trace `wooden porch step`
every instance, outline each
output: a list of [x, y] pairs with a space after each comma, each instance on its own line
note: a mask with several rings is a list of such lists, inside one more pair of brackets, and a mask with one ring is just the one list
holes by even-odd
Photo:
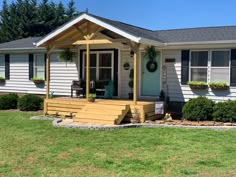
[[48, 107], [52, 107], [63, 108], [68, 108], [75, 109], [84, 107], [84, 105], [80, 105], [68, 104], [63, 104], [57, 103], [59, 104], [52, 103], [48, 103]]
[[83, 108], [86, 109], [96, 109], [101, 111], [106, 110], [118, 110], [125, 109], [123, 108], [129, 105], [122, 105], [124, 106], [120, 105], [109, 105], [95, 104], [88, 104]]
[[89, 118], [98, 119], [109, 120], [113, 120], [117, 118], [117, 115], [105, 114], [101, 114], [100, 112], [100, 114], [88, 112], [86, 113], [78, 112], [76, 115], [77, 118]]
[[72, 117], [76, 115], [76, 113], [69, 112], [57, 111], [48, 111], [47, 114], [52, 115], [63, 116], [67, 116]]
[[111, 125], [120, 124], [120, 123], [128, 112], [130, 108], [129, 109], [129, 105], [107, 105], [92, 103], [94, 104], [88, 104], [84, 106], [81, 110], [77, 112], [75, 117], [74, 120], [75, 121], [81, 123], [101, 124], [109, 124]]

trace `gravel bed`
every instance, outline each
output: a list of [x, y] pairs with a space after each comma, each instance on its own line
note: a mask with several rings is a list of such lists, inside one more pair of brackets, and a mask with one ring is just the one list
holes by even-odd
[[128, 128], [139, 128], [143, 127], [150, 128], [162, 127], [167, 128], [177, 128], [196, 129], [202, 129], [221, 130], [236, 130], [236, 126], [200, 126], [180, 125], [172, 125], [158, 124], [152, 123], [136, 124], [132, 124], [112, 125], [104, 125], [84, 124], [79, 124], [75, 122], [74, 123], [72, 119], [63, 119], [55, 117], [39, 116], [34, 116], [29, 119], [34, 120], [52, 120], [52, 125], [55, 127], [75, 128], [86, 130], [112, 130]]

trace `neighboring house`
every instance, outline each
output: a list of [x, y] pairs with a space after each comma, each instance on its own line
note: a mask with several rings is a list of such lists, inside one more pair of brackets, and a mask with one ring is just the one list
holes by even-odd
[[[0, 44], [0, 77], [6, 78], [5, 84], [0, 84], [0, 92], [11, 92], [24, 93], [45, 94], [45, 86], [37, 86], [30, 80], [35, 77], [45, 78], [45, 55], [46, 51], [45, 47], [56, 44], [55, 50], [51, 52], [50, 85], [50, 91], [53, 91], [55, 95], [62, 95], [69, 96], [72, 80], [85, 79], [85, 70], [86, 46], [82, 44], [84, 30], [91, 30], [96, 36], [94, 42], [98, 42], [102, 39], [104, 44], [91, 45], [90, 64], [91, 79], [100, 80], [114, 80], [115, 86], [114, 98], [127, 98], [130, 91], [128, 84], [130, 70], [125, 70], [123, 65], [128, 62], [133, 69], [133, 59], [131, 55], [130, 43], [134, 42], [141, 44], [138, 53], [137, 95], [139, 100], [157, 100], [162, 89], [168, 95], [171, 101], [184, 102], [191, 98], [202, 95], [218, 101], [232, 99], [236, 99], [236, 26], [198, 28], [167, 30], [160, 30], [154, 31], [107, 19], [89, 14], [83, 13], [73, 20], [62, 26], [43, 38], [35, 37], [18, 40]], [[210, 89], [199, 91], [193, 90], [186, 84], [191, 80], [211, 82], [220, 81], [227, 82], [230, 86], [229, 90], [221, 91], [213, 91]], [[153, 45], [161, 53], [156, 59], [158, 65], [156, 70], [152, 72], [148, 71], [146, 67], [148, 60], [143, 57], [144, 47]], [[59, 49], [71, 47], [77, 54], [74, 58], [73, 62], [60, 62], [57, 57]], [[91, 29], [87, 28], [88, 24], [91, 24]]]

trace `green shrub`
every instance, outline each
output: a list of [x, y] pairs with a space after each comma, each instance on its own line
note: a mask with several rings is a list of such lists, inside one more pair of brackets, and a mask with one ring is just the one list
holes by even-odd
[[184, 106], [182, 111], [183, 113], [183, 117], [187, 119], [188, 120], [196, 121], [203, 120], [212, 120], [212, 115], [213, 111], [214, 103], [213, 101], [205, 97], [197, 97], [199, 98], [190, 99]]
[[15, 109], [17, 108], [18, 95], [14, 93], [10, 93], [12, 94], [1, 95], [0, 98], [0, 110]]
[[19, 109], [22, 111], [36, 111], [40, 110], [42, 102], [43, 102], [43, 99], [40, 97], [35, 95], [29, 94], [27, 95], [25, 95], [20, 98], [18, 104]]
[[228, 101], [216, 103], [213, 110], [214, 110], [213, 115], [213, 120], [223, 122], [236, 122], [236, 101], [234, 101], [228, 100]]

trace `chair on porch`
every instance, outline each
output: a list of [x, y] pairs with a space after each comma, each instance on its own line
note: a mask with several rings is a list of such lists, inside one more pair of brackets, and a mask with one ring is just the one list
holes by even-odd
[[71, 90], [71, 98], [73, 98], [73, 92], [75, 89], [76, 93], [77, 98], [78, 96], [79, 95], [84, 94], [84, 90], [82, 86], [81, 80], [74, 80], [72, 81]]
[[111, 79], [108, 84], [103, 87], [105, 87], [104, 98], [108, 99], [111, 98], [112, 98], [114, 91], [114, 83]]

